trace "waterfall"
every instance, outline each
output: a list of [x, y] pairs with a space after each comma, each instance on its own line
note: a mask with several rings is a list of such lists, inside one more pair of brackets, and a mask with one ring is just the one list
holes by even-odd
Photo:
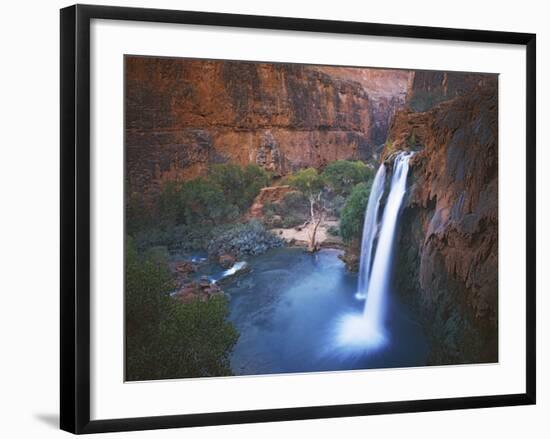
[[380, 202], [384, 192], [385, 181], [386, 175], [384, 162], [379, 168], [374, 179], [371, 190], [365, 214], [361, 246], [359, 273], [358, 286], [356, 298], [361, 299], [365, 299], [367, 295], [368, 281], [370, 276], [371, 262], [373, 251], [374, 238], [377, 231], [377, 224]]
[[[336, 344], [344, 349], [370, 350], [382, 347], [387, 341], [384, 325], [385, 321], [386, 301], [389, 288], [393, 248], [400, 210], [406, 190], [409, 160], [413, 153], [409, 152], [400, 152], [394, 160], [392, 176], [388, 195], [380, 224], [377, 224], [378, 212], [384, 191], [385, 175], [385, 167], [383, 163], [377, 173], [370, 195], [365, 215], [361, 253], [360, 270], [358, 284], [358, 295], [366, 295], [365, 307], [362, 314], [345, 315], [340, 319], [336, 339]], [[376, 248], [373, 249], [374, 238], [379, 230]], [[371, 267], [371, 260], [374, 249], [374, 256]]]
[[396, 230], [398, 217], [403, 199], [406, 192], [406, 185], [408, 173], [408, 165], [411, 154], [409, 151], [398, 154], [394, 161], [392, 178], [388, 197], [382, 219], [381, 228], [368, 284], [367, 295], [364, 311], [364, 318], [371, 329], [377, 333], [383, 333], [385, 306], [385, 301], [389, 284], [392, 262], [392, 251]]

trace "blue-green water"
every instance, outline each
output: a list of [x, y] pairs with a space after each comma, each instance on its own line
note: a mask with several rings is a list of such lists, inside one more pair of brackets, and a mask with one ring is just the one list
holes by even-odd
[[394, 294], [390, 294], [385, 323], [387, 334], [387, 343], [379, 350], [367, 352], [348, 349], [337, 344], [338, 323], [345, 315], [363, 313], [364, 301], [356, 300], [357, 284], [357, 275], [347, 272], [344, 264], [338, 257], [340, 250], [324, 249], [312, 255], [296, 248], [271, 249], [263, 255], [247, 259], [252, 271], [236, 278], [223, 288], [231, 295], [230, 308], [230, 318], [241, 334], [231, 356], [231, 366], [235, 375], [245, 375], [344, 370], [372, 368], [421, 366], [425, 364], [428, 350], [427, 342], [421, 328], [410, 311], [400, 304]]

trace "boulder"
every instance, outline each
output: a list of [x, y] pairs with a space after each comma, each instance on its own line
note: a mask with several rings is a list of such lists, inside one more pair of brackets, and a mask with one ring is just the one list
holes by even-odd
[[227, 269], [232, 267], [235, 262], [235, 258], [232, 254], [224, 253], [219, 256], [218, 261], [219, 263], [222, 267]]
[[195, 300], [205, 301], [212, 297], [225, 294], [218, 284], [212, 282], [207, 278], [203, 276], [199, 281], [193, 281], [186, 284], [178, 291], [173, 295], [176, 299], [186, 303]]
[[193, 273], [197, 271], [197, 267], [196, 266], [193, 262], [187, 261], [178, 261], [173, 264], [173, 270], [178, 273], [183, 275], [187, 275], [191, 273]]

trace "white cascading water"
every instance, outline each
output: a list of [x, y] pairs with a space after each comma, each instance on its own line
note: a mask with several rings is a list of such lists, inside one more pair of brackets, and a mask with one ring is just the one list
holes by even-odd
[[368, 286], [367, 295], [364, 312], [364, 318], [375, 328], [383, 329], [384, 309], [385, 296], [389, 286], [390, 274], [392, 266], [392, 251], [398, 217], [403, 199], [406, 192], [406, 186], [408, 171], [408, 165], [411, 153], [405, 152], [398, 155], [395, 160], [390, 190], [382, 219], [381, 229], [378, 241]]
[[[380, 229], [372, 266], [369, 270], [371, 256], [369, 254], [369, 264], [360, 269], [367, 271], [362, 274], [366, 279], [366, 300], [363, 313], [344, 316], [340, 322], [336, 342], [340, 347], [362, 350], [371, 350], [379, 348], [385, 344], [387, 340], [384, 326], [386, 302], [392, 266], [392, 250], [401, 206], [405, 193], [411, 152], [402, 152], [394, 159], [393, 172], [389, 193], [381, 220]], [[368, 212], [372, 197], [378, 197], [379, 193], [371, 192], [364, 221], [370, 220]], [[362, 253], [368, 251], [372, 255], [372, 248], [361, 248], [361, 258], [368, 257]], [[374, 240], [376, 221], [374, 221], [369, 232]], [[366, 242], [372, 246], [372, 242]]]
[[365, 214], [362, 238], [359, 270], [358, 287], [356, 297], [359, 299], [365, 299], [367, 296], [368, 283], [370, 275], [371, 265], [371, 261], [373, 253], [373, 249], [374, 239], [378, 228], [377, 223], [380, 204], [384, 191], [386, 175], [385, 166], [382, 162], [375, 176], [372, 186]]

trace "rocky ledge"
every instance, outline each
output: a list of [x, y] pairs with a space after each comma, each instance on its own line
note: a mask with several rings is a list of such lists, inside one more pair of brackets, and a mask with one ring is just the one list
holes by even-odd
[[192, 281], [187, 283], [174, 293], [173, 297], [183, 302], [189, 302], [195, 300], [200, 300], [205, 301], [214, 296], [223, 296], [224, 294], [223, 290], [215, 283], [210, 281], [208, 278], [203, 276], [199, 281]]

